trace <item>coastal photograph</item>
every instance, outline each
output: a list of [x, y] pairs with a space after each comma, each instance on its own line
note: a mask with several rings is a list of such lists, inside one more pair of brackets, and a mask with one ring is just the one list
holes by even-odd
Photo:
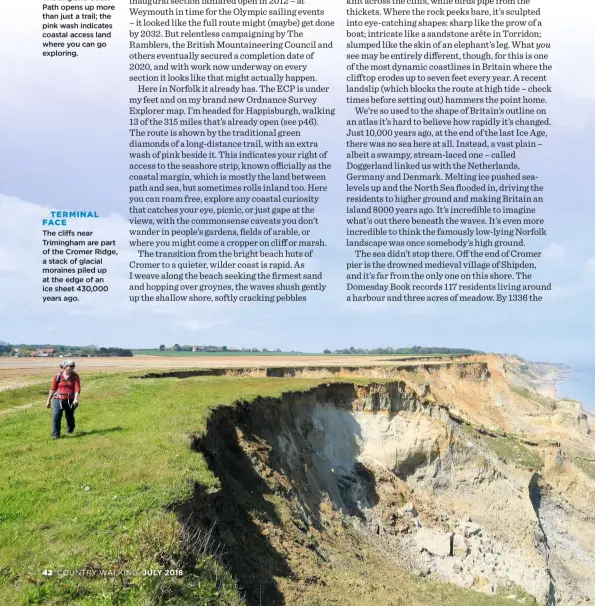
[[159, 0], [34, 2], [0, 1], [0, 606], [595, 606], [595, 176], [595, 0]]
[[327, 605], [335, 604], [414, 605], [588, 605], [595, 594], [595, 524], [591, 510], [595, 491], [595, 421], [586, 371], [560, 363], [532, 362], [518, 356], [431, 347], [328, 350], [318, 353], [208, 346], [165, 345], [149, 350], [3, 343], [0, 361], [0, 598], [1, 604], [82, 604]]

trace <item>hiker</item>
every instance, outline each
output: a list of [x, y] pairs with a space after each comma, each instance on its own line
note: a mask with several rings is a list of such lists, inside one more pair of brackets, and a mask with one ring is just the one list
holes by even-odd
[[53, 399], [53, 416], [52, 439], [60, 439], [62, 412], [64, 412], [66, 418], [67, 432], [69, 435], [74, 431], [75, 427], [74, 411], [78, 405], [78, 401], [80, 390], [80, 379], [78, 375], [74, 370], [75, 366], [75, 362], [71, 360], [67, 360], [59, 366], [64, 370], [54, 377], [45, 408], [51, 408]]

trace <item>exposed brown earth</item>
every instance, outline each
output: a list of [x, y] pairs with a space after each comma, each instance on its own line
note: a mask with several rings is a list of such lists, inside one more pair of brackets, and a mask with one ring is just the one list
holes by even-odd
[[[504, 595], [545, 605], [585, 606], [595, 594], [595, 527], [589, 508], [595, 496], [595, 442], [580, 404], [544, 396], [540, 382], [556, 378], [556, 367], [537, 370], [517, 358], [490, 356], [456, 363], [425, 363], [386, 366], [284, 369], [293, 376], [340, 372], [342, 376], [370, 376], [390, 380], [376, 384], [328, 383], [307, 392], [220, 408], [212, 414], [206, 435], [195, 438], [194, 447], [202, 453], [221, 484], [221, 490], [207, 494], [198, 489], [193, 500], [179, 508], [180, 515], [207, 529], [213, 527], [227, 554], [227, 564], [239, 580], [251, 604], [336, 603], [339, 570], [360, 565], [349, 560], [357, 552], [375, 568], [374, 578], [412, 571], [421, 578], [446, 581], [479, 592], [475, 603], [481, 604], [480, 595]], [[381, 593], [370, 593], [370, 603], [382, 603]], [[230, 374], [259, 371], [228, 369]]]

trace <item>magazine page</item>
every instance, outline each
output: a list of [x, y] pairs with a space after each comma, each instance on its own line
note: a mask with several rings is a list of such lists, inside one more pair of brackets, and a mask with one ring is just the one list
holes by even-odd
[[595, 598], [595, 440], [594, 324], [595, 262], [592, 233], [594, 6], [583, 0], [126, 0], [50, 0], [46, 2], [4, 2], [0, 7], [0, 508], [0, 604], [271, 605], [587, 605]]

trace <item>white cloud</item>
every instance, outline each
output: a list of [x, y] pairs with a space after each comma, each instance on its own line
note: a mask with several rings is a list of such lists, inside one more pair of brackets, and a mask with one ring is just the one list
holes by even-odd
[[4, 247], [0, 247], [0, 273], [7, 273], [11, 271], [16, 271], [17, 268], [12, 261], [10, 255], [9, 251]]
[[553, 262], [559, 262], [565, 259], [566, 255], [566, 248], [563, 246], [556, 243], [553, 243], [545, 249], [542, 253], [543, 258]]
[[[356, 312], [359, 314], [371, 314], [389, 311], [393, 312], [397, 317], [400, 315], [426, 316], [435, 314], [437, 309], [433, 303], [429, 302], [414, 302], [416, 303], [378, 301], [374, 302], [353, 302], [344, 301], [340, 307], [346, 312]], [[355, 293], [360, 296], [362, 293]]]
[[[205, 319], [197, 320], [192, 317], [209, 309], [218, 311], [229, 308], [218, 304], [201, 304], [200, 313], [196, 307], [167, 303], [132, 303], [129, 299], [130, 293], [129, 262], [138, 259], [138, 254], [128, 245], [129, 237], [128, 224], [124, 217], [115, 213], [96, 219], [79, 219], [69, 220], [68, 229], [93, 231], [96, 240], [115, 240], [117, 255], [105, 258], [102, 267], [107, 270], [105, 278], [109, 291], [101, 293], [74, 293], [81, 301], [72, 303], [42, 301], [43, 229], [59, 232], [59, 228], [43, 228], [41, 221], [49, 216], [50, 207], [27, 202], [15, 197], [0, 194], [0, 214], [11, 219], [0, 224], [0, 274], [2, 278], [2, 301], [32, 316], [43, 313], [67, 310], [70, 317], [84, 317], [97, 322], [96, 330], [101, 330], [101, 325], [116, 320], [124, 326], [129, 321], [144, 317], [149, 323], [156, 315], [173, 327], [182, 327], [187, 330], [204, 330], [229, 323], [228, 319], [213, 313]], [[50, 240], [58, 237], [47, 236]]]
[[[343, 301], [341, 308], [347, 312], [353, 312], [373, 314], [384, 311], [400, 304], [391, 302], [381, 301], [355, 302], [350, 301]], [[379, 296], [385, 296], [381, 292]], [[360, 296], [361, 296], [361, 293], [356, 293]]]
[[[15, 197], [0, 194], [0, 214], [5, 217], [10, 217], [10, 221], [0, 222], [0, 240], [2, 244], [0, 251], [0, 270], [3, 274], [3, 298], [8, 299], [25, 309], [40, 309], [51, 304], [42, 304], [42, 270], [44, 257], [42, 253], [44, 237], [51, 239], [50, 235], [44, 236], [43, 229], [52, 231], [56, 228], [42, 227], [42, 219], [49, 217], [50, 207], [30, 203]], [[105, 309], [122, 300], [123, 283], [122, 279], [127, 251], [120, 250], [121, 257], [105, 258], [104, 266], [108, 271], [109, 291], [101, 295], [80, 295], [81, 302], [78, 306], [82, 309]], [[112, 215], [93, 220], [85, 219], [71, 220], [72, 224], [69, 228], [91, 230], [99, 241], [116, 239], [119, 244], [126, 241], [127, 234], [125, 221], [120, 215]]]
[[195, 332], [199, 331], [208, 330], [216, 327], [226, 325], [230, 322], [222, 319], [202, 319], [200, 320], [186, 320], [176, 323], [176, 327], [184, 329]]
[[567, 287], [552, 287], [552, 291], [543, 291], [540, 295], [547, 299], [567, 299], [575, 297], [583, 291], [583, 288], [575, 286], [569, 286]]

